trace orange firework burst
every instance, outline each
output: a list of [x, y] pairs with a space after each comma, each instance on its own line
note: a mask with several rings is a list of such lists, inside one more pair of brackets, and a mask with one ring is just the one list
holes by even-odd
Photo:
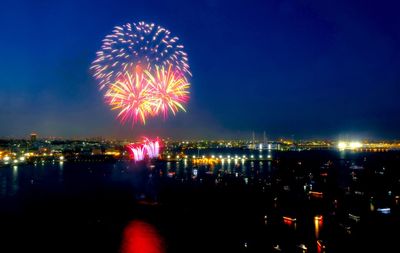
[[153, 89], [152, 87], [145, 78], [144, 73], [140, 71], [136, 71], [132, 74], [126, 71], [115, 83], [111, 84], [105, 95], [106, 100], [113, 110], [119, 110], [118, 117], [122, 123], [125, 123], [127, 119], [132, 118], [132, 122], [133, 124], [140, 121], [145, 124], [147, 115], [153, 115], [153, 109], [156, 105], [153, 93]]
[[177, 69], [173, 70], [172, 65], [169, 65], [167, 70], [163, 67], [156, 67], [155, 75], [150, 74], [150, 72], [145, 70], [147, 80], [152, 87], [153, 98], [155, 101], [155, 105], [153, 109], [154, 114], [162, 113], [166, 119], [169, 109], [174, 116], [178, 110], [186, 111], [183, 105], [185, 103], [189, 100], [189, 90], [190, 85], [189, 83], [181, 71]]
[[147, 70], [143, 70], [138, 67], [134, 70], [130, 72], [125, 72], [116, 82], [111, 84], [105, 94], [106, 100], [113, 110], [119, 110], [118, 117], [124, 124], [128, 119], [132, 118], [133, 125], [139, 121], [145, 124], [147, 116], [155, 116], [161, 114], [166, 118], [170, 110], [174, 116], [179, 110], [186, 111], [184, 105], [189, 99], [189, 90], [190, 85], [180, 70], [174, 69], [171, 64], [167, 69], [157, 66], [154, 75]]

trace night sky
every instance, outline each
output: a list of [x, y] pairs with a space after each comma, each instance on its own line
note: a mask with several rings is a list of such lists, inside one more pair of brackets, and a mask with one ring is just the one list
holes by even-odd
[[[33, 130], [41, 136], [77, 137], [94, 136], [128, 138], [143, 135], [182, 138], [250, 138], [253, 130], [260, 136], [264, 130], [270, 138], [338, 138], [343, 137], [400, 138], [399, 96], [400, 86], [400, 1], [352, 0], [318, 1], [300, 0], [220, 1], [216, 0], [200, 1], [134, 1], [86, 1], [82, 0], [48, 1], [19, 1], [3, 0], [0, 4], [0, 26], [1, 30], [0, 51], [0, 137], [27, 137]], [[144, 126], [121, 125], [115, 118], [116, 113], [108, 108], [89, 69], [104, 36], [110, 33], [114, 26], [137, 21], [153, 22], [169, 29], [185, 46], [193, 74], [190, 100], [186, 113], [179, 113], [176, 117], [152, 119]]]

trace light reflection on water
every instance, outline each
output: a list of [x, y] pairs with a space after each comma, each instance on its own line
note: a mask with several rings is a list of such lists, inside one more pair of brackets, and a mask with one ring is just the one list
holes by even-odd
[[136, 220], [131, 222], [125, 227], [121, 247], [121, 253], [161, 253], [165, 252], [163, 239], [154, 226], [146, 222], [140, 220]]
[[323, 217], [321, 216], [315, 216], [314, 219], [315, 236], [316, 239], [319, 239], [321, 228], [322, 230], [323, 222]]
[[[53, 164], [43, 163], [28, 165], [18, 165], [18, 167], [10, 166], [0, 168], [0, 197], [11, 197], [18, 193], [20, 189], [33, 184], [37, 185], [41, 183], [45, 185], [49, 183], [61, 185], [65, 184], [65, 173], [73, 167], [78, 167], [73, 173], [80, 170], [85, 170], [89, 167], [95, 167], [96, 169], [91, 168], [90, 173], [96, 173], [99, 167], [111, 170], [111, 177], [104, 180], [115, 181], [131, 181], [132, 171], [141, 166], [148, 167], [154, 165], [150, 164], [138, 165], [128, 162], [118, 162], [115, 164], [71, 164], [67, 162], [62, 162]], [[204, 155], [210, 156], [211, 154], [217, 157], [224, 157], [219, 163], [208, 165], [194, 165], [190, 159], [185, 159], [175, 162], [162, 162], [154, 164], [157, 168], [166, 172], [174, 172], [171, 174], [181, 178], [189, 178], [193, 177], [193, 169], [195, 169], [200, 173], [204, 173], [208, 171], [215, 175], [219, 175], [222, 173], [237, 174], [240, 176], [250, 177], [253, 173], [265, 175], [271, 175], [276, 169], [271, 161], [259, 161], [235, 159], [235, 155], [240, 158], [244, 156], [248, 158], [255, 157], [259, 155], [277, 157], [279, 154], [272, 151], [265, 150], [261, 151], [255, 150], [230, 151], [208, 150], [203, 150], [198, 154], [189, 150], [186, 155], [191, 158], [193, 154], [201, 156]], [[346, 154], [342, 152], [336, 155], [342, 158], [350, 158], [355, 154]], [[133, 184], [140, 184], [140, 179], [133, 179]], [[346, 184], [346, 180], [342, 180], [338, 183]], [[343, 159], [339, 162], [346, 166]], [[85, 179], [92, 180], [92, 176]]]
[[[232, 177], [237, 173], [236, 177], [242, 178], [250, 185], [255, 182], [262, 182], [262, 190], [268, 192], [271, 187], [270, 176], [277, 171], [277, 162], [265, 161], [245, 161], [226, 158], [223, 162], [212, 165], [193, 165], [190, 159], [183, 159], [178, 162], [157, 162], [153, 164], [126, 162], [117, 162], [113, 164], [99, 163], [73, 164], [66, 162], [62, 164], [47, 164], [13, 166], [0, 168], [0, 197], [12, 197], [20, 191], [29, 191], [33, 187], [42, 187], [46, 190], [53, 190], [60, 186], [68, 185], [72, 189], [84, 186], [89, 189], [93, 186], [108, 189], [104, 184], [111, 182], [118, 186], [122, 182], [129, 186], [123, 189], [128, 191], [134, 188], [135, 193], [140, 191], [139, 197], [146, 196], [151, 200], [157, 202], [158, 198], [157, 180], [159, 180], [158, 175], [169, 175], [161, 172], [173, 172], [171, 177], [177, 177], [183, 181], [193, 179], [196, 172], [201, 175], [211, 170], [215, 177], [228, 172]], [[134, 221], [133, 229], [127, 228], [123, 245], [124, 253], [164, 252], [161, 239], [157, 231], [148, 224], [144, 226], [141, 221]], [[330, 217], [324, 213], [324, 220], [313, 216], [322, 212], [316, 211], [307, 221], [307, 230], [314, 241], [318, 239], [324, 240], [324, 231], [329, 228]], [[298, 229], [297, 222], [288, 221], [286, 225], [300, 234], [304, 232], [302, 220], [302, 216], [298, 215]], [[293, 206], [281, 207], [286, 200], [275, 198], [271, 209], [291, 209]], [[275, 220], [281, 221], [283, 217], [274, 214], [269, 217], [271, 226]], [[132, 241], [144, 245], [154, 245], [146, 248], [134, 248], [137, 246], [130, 246]], [[340, 177], [349, 175], [348, 170], [338, 170]], [[286, 190], [283, 185], [279, 185], [284, 194], [290, 191], [291, 187]], [[348, 163], [340, 160], [339, 165], [345, 168]], [[144, 238], [138, 235], [135, 230], [143, 231], [139, 235], [149, 235]], [[215, 180], [216, 184], [223, 181]], [[266, 217], [263, 222], [267, 225]], [[148, 201], [143, 203], [152, 203]]]
[[13, 167], [12, 178], [12, 192], [11, 194], [13, 195], [17, 193], [18, 189], [18, 166], [14, 165]]
[[8, 167], [0, 168], [0, 197], [9, 197], [13, 196], [18, 192], [19, 188], [19, 167], [15, 165]]

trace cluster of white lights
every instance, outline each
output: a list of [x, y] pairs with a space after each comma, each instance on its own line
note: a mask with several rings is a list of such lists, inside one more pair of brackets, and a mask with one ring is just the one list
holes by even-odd
[[338, 149], [341, 150], [353, 150], [358, 149], [363, 147], [362, 143], [357, 141], [346, 142], [344, 141], [339, 141], [338, 144]]
[[12, 160], [11, 157], [7, 156], [6, 155], [3, 159], [4, 162], [8, 163], [10, 161], [14, 162], [12, 163], [24, 162], [26, 160], [24, 156], [22, 156], [17, 159], [16, 158]]
[[[199, 156], [193, 155], [190, 157], [193, 159], [199, 158], [204, 159], [209, 158], [213, 159], [226, 160], [224, 159], [229, 160], [233, 159], [236, 160], [241, 160], [254, 159], [256, 156], [252, 154], [253, 155], [248, 156], [244, 155], [241, 156], [235, 155], [234, 156], [228, 155], [225, 157], [221, 155], [216, 156], [216, 155], [207, 156], [203, 155]], [[269, 153], [266, 158], [271, 159], [272, 156]], [[258, 155], [258, 158], [261, 159], [263, 158], [263, 155], [259, 154], [261, 155]], [[172, 157], [169, 155], [167, 155], [167, 159], [171, 159]], [[186, 154], [183, 158], [188, 159], [188, 157]], [[176, 159], [178, 159], [181, 157], [177, 156], [176, 155]]]

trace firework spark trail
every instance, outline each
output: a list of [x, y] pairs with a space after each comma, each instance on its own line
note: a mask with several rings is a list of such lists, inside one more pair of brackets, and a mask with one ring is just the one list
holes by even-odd
[[135, 161], [139, 161], [144, 160], [145, 156], [145, 150], [144, 146], [140, 145], [130, 144], [127, 146], [131, 154], [131, 155]]
[[158, 140], [152, 141], [147, 138], [145, 138], [144, 143], [144, 147], [149, 158], [157, 158], [159, 155], [160, 145]]

